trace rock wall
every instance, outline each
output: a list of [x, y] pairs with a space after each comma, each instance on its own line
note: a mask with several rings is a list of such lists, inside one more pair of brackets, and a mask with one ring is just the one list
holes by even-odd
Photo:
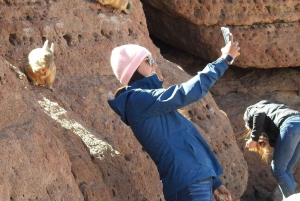
[[[131, 131], [108, 106], [107, 100], [112, 98], [115, 90], [120, 86], [110, 67], [109, 59], [111, 50], [117, 45], [135, 43], [147, 47], [159, 64], [166, 79], [165, 86], [187, 80], [191, 76], [178, 68], [176, 64], [164, 59], [150, 39], [142, 5], [139, 1], [133, 0], [134, 8], [130, 15], [112, 13], [113, 9], [105, 7], [94, 1], [64, 0], [25, 0], [0, 1], [0, 130], [0, 200], [83, 200], [87, 201], [112, 200], [116, 201], [133, 200], [164, 200], [155, 165], [136, 140]], [[221, 178], [232, 194], [234, 200], [238, 200], [246, 188], [248, 175], [246, 162], [235, 140], [233, 130], [227, 117], [219, 108], [209, 92], [205, 98], [185, 108], [191, 118], [212, 148], [224, 169], [224, 173]], [[22, 67], [27, 60], [28, 53], [33, 49], [41, 46], [46, 39], [54, 43], [55, 62], [57, 67], [57, 76], [53, 86], [56, 90], [56, 94], [43, 87], [32, 86], [22, 74]]]
[[235, 0], [229, 1], [207, 1], [203, 0], [179, 1], [175, 0], [165, 1], [161, 1], [141, 0], [144, 4], [146, 14], [150, 33], [173, 46], [195, 55], [200, 58], [207, 60], [213, 60], [220, 55], [219, 49], [224, 46], [224, 41], [220, 29], [221, 26], [228, 26], [234, 37], [239, 43], [241, 48], [241, 55], [235, 63], [236, 66], [243, 68], [251, 67], [262, 68], [295, 67], [300, 66], [300, 46], [297, 45], [300, 38], [300, 25], [299, 21], [300, 5], [298, 1], [279, 1], [275, 0], [261, 1], [239, 1]]

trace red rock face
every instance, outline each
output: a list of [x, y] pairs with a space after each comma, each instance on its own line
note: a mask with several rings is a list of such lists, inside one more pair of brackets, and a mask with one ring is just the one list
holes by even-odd
[[238, 67], [246, 68], [249, 67], [264, 68], [293, 67], [300, 66], [300, 48], [298, 44], [299, 38], [300, 25], [299, 21], [300, 17], [300, 4], [296, 1], [199, 1], [195, 0], [189, 1], [177, 1], [173, 0], [167, 1], [159, 1], [143, 0], [145, 13], [147, 17], [149, 31], [158, 38], [180, 49], [182, 49], [203, 59], [208, 60], [213, 60], [220, 55], [219, 49], [225, 45], [220, 30], [220, 26], [228, 26], [233, 34], [234, 38], [238, 41], [241, 47], [241, 55], [235, 63]]
[[[111, 200], [163, 200], [162, 188], [155, 165], [136, 140], [131, 131], [108, 106], [107, 100], [112, 98], [114, 91], [120, 86], [110, 67], [110, 52], [116, 46], [129, 43], [139, 44], [148, 48], [158, 62], [166, 79], [166, 86], [187, 80], [190, 76], [174, 64], [164, 60], [150, 39], [142, 6], [139, 1], [133, 1], [134, 8], [131, 14], [113, 14], [111, 9], [92, 1], [66, 0], [51, 1], [28, 1], [0, 2], [0, 112], [1, 116], [0, 127], [0, 180], [0, 200], [84, 200], [88, 201]], [[209, 93], [204, 99], [188, 107], [190, 117], [210, 145], [224, 168], [223, 181], [235, 200], [242, 195], [247, 183], [247, 165], [236, 143], [233, 131], [228, 119], [219, 109]], [[15, 71], [20, 70], [27, 59], [28, 54], [33, 48], [41, 47], [45, 39], [54, 44], [57, 75], [53, 86], [56, 90], [56, 94], [45, 88], [30, 85], [24, 76], [21, 81]]]

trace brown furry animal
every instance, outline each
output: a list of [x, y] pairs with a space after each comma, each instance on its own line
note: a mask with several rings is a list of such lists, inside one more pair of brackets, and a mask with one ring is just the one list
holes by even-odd
[[45, 86], [45, 85], [52, 91], [54, 91], [52, 85], [55, 79], [56, 73], [56, 67], [54, 61], [54, 44], [52, 43], [50, 49], [48, 46], [48, 41], [47, 39], [44, 43], [43, 48], [37, 48], [31, 51], [28, 56], [28, 61], [29, 62], [24, 65], [24, 69], [25, 73], [29, 79], [33, 82], [33, 85], [40, 85]]
[[133, 5], [132, 0], [96, 0], [103, 5], [108, 5], [114, 8], [115, 8], [114, 12], [112, 12], [116, 14], [121, 12], [122, 11], [127, 14], [131, 13], [132, 11], [132, 9]]

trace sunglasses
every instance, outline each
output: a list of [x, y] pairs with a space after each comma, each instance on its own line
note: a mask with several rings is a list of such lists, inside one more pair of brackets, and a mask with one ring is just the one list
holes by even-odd
[[149, 64], [150, 66], [154, 66], [155, 62], [153, 58], [149, 57], [147, 57], [143, 60], [146, 60]]

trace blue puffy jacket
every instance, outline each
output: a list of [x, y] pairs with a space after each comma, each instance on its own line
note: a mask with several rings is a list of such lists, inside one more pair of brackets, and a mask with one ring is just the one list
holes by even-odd
[[203, 138], [192, 123], [180, 114], [177, 110], [198, 100], [204, 97], [210, 88], [224, 73], [228, 66], [224, 60], [219, 59], [214, 62], [209, 64], [195, 76], [186, 82], [178, 85], [173, 85], [166, 89], [162, 88], [162, 82], [158, 80], [157, 75], [153, 75], [134, 82], [129, 86], [127, 86], [124, 92], [114, 99], [108, 101], [110, 106], [121, 118], [123, 122], [130, 126], [134, 134], [143, 147], [150, 156], [157, 166], [160, 177], [163, 183], [163, 190], [165, 199], [198, 180], [210, 177], [215, 177], [213, 187], [213, 191], [222, 184], [218, 176], [222, 174], [222, 170], [218, 162], [213, 153]]

